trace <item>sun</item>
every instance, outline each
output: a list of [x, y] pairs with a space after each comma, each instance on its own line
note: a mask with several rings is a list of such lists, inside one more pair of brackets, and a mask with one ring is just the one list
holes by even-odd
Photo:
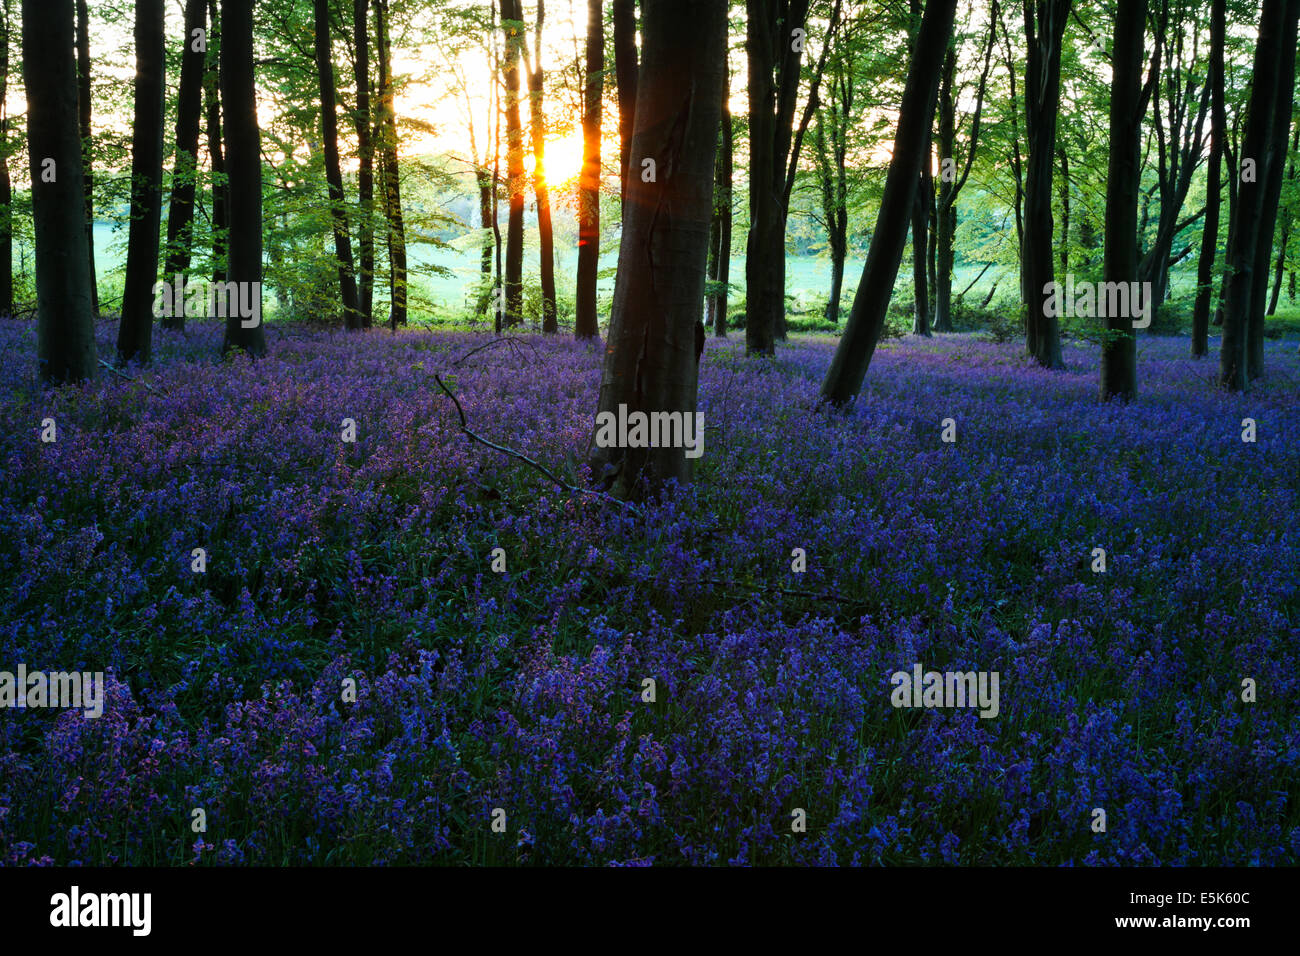
[[[544, 165], [545, 179], [550, 186], [569, 182], [578, 178], [582, 169], [584, 145], [581, 131], [576, 131], [567, 135], [548, 140], [545, 145]], [[529, 175], [533, 173], [535, 165], [531, 151], [525, 154], [525, 167]]]

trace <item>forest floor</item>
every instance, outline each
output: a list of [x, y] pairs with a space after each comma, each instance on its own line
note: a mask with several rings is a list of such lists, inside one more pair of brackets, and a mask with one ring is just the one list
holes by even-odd
[[[0, 335], [0, 669], [108, 671], [105, 715], [23, 708], [0, 712], [0, 863], [782, 863], [1297, 864], [1300, 855], [1300, 360], [1293, 341], [1267, 343], [1267, 377], [1244, 396], [1216, 389], [1217, 340], [1208, 361], [1187, 358], [1187, 338], [1139, 340], [1139, 397], [1130, 406], [1098, 404], [1098, 350], [1067, 342], [1063, 373], [1036, 369], [1018, 343], [996, 344], [968, 335], [884, 342], [849, 413], [818, 412], [815, 399], [834, 341], [799, 337], [769, 361], [748, 361], [737, 338], [709, 342], [699, 385], [707, 439], [694, 484], [636, 511], [562, 489], [528, 466], [467, 439], [435, 373], [456, 393], [473, 432], [538, 460], [568, 484], [583, 484], [602, 350], [535, 335], [478, 351], [486, 336], [421, 332], [351, 336], [290, 328], [270, 336], [267, 359], [216, 361], [219, 328], [199, 322], [182, 338], [155, 333], [155, 366], [61, 391], [36, 386], [34, 325], [6, 320]], [[922, 669], [1000, 674], [998, 709], [894, 707], [892, 674]], [[100, 327], [101, 355], [110, 356], [115, 327]]]

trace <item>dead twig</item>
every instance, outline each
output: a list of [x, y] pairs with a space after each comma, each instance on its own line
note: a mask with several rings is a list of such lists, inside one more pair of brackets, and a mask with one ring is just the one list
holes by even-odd
[[434, 378], [439, 387], [452, 401], [458, 413], [460, 430], [470, 439], [532, 467], [559, 487], [573, 494], [592, 496], [630, 511], [640, 517], [644, 517], [644, 512], [634, 504], [599, 491], [579, 487], [564, 481], [539, 462], [515, 450], [488, 440], [475, 433], [469, 428], [467, 418], [460, 402], [444, 383], [439, 374], [435, 373]]

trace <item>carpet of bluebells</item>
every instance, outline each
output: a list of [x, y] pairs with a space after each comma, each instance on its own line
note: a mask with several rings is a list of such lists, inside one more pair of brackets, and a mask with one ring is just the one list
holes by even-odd
[[[584, 483], [602, 350], [533, 335], [468, 354], [489, 339], [468, 333], [271, 331], [267, 359], [218, 361], [215, 326], [157, 335], [155, 367], [51, 392], [37, 386], [31, 323], [0, 322], [0, 669], [107, 671], [105, 715], [53, 710], [0, 710], [0, 862], [7, 864], [1296, 864], [1300, 859], [1300, 362], [1293, 343], [1268, 343], [1268, 378], [1243, 397], [1215, 389], [1216, 360], [1192, 362], [1185, 339], [1141, 339], [1138, 400], [1128, 406], [1097, 403], [1097, 348], [1068, 341], [1065, 372], [1039, 371], [1012, 345], [956, 336], [890, 341], [878, 352], [859, 400], [847, 414], [816, 410], [816, 394], [834, 342], [810, 337], [783, 347], [775, 360], [747, 360], [738, 340], [710, 342], [700, 380], [707, 439], [694, 484], [649, 503], [643, 513], [562, 490], [529, 466], [467, 440], [433, 373], [442, 373], [476, 433], [535, 458], [567, 482]], [[986, 720], [971, 709], [894, 709], [889, 676], [918, 662], [927, 669], [999, 671], [1000, 714]], [[43, 418], [56, 419], [57, 442], [39, 441]], [[193, 548], [207, 549], [207, 573], [191, 571]], [[940, 441], [942, 419], [956, 420], [957, 443]], [[1242, 419], [1257, 421], [1258, 442], [1242, 442]], [[1093, 548], [1107, 550], [1106, 573], [1092, 572]], [[341, 441], [343, 418], [357, 421], [356, 443]], [[807, 811], [807, 832], [791, 832], [794, 809]], [[492, 549], [505, 549], [506, 573], [492, 572]], [[792, 549], [806, 550], [807, 571], [792, 571]], [[506, 833], [492, 832], [493, 808], [506, 811]], [[101, 328], [101, 354], [111, 355], [112, 323]], [[1106, 810], [1106, 832], [1093, 832], [1093, 808]], [[206, 832], [191, 829], [195, 807], [206, 811]]]

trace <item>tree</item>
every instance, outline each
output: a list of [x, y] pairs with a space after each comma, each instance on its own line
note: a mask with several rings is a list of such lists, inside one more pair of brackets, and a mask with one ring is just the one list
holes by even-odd
[[1246, 334], [1246, 361], [1248, 379], [1257, 379], [1264, 375], [1264, 333], [1268, 279], [1291, 123], [1294, 97], [1297, 20], [1300, 16], [1300, 3], [1290, 2], [1287, 8], [1276, 80], [1272, 118], [1265, 156], [1260, 162], [1263, 191], [1261, 216], [1256, 226], [1258, 237], [1256, 244]]
[[505, 41], [504, 79], [505, 91], [505, 114], [507, 137], [507, 186], [509, 203], [507, 225], [505, 271], [505, 325], [510, 326], [522, 323], [523, 286], [522, 280], [525, 185], [523, 158], [523, 139], [519, 103], [519, 70], [524, 24], [520, 0], [501, 0], [502, 27]]
[[378, 63], [379, 103], [376, 137], [381, 158], [385, 216], [387, 220], [387, 246], [389, 259], [390, 309], [390, 329], [407, 324], [408, 280], [405, 222], [402, 209], [394, 87], [389, 29], [388, 0], [374, 0], [376, 23], [376, 54]]
[[583, 164], [580, 178], [578, 208], [578, 250], [575, 337], [581, 339], [595, 338], [599, 334], [596, 284], [599, 265], [600, 236], [599, 193], [601, 169], [601, 133], [604, 61], [603, 5], [601, 0], [588, 0], [588, 10], [583, 121]]
[[1208, 355], [1208, 334], [1210, 305], [1213, 295], [1214, 268], [1218, 253], [1218, 238], [1221, 198], [1221, 174], [1226, 126], [1224, 79], [1224, 47], [1226, 27], [1226, 0], [1212, 0], [1209, 74], [1207, 81], [1211, 90], [1210, 152], [1207, 165], [1206, 202], [1192, 328], [1192, 355], [1199, 358]]
[[89, 27], [89, 16], [87, 0], [77, 0], [78, 115], [83, 152], [83, 172], [86, 214], [86, 227], [91, 235], [87, 245], [88, 255], [92, 310], [95, 316], [99, 316], [99, 304], [93, 235], [94, 213], [93, 188], [94, 184], [93, 165], [91, 157], [92, 135], [92, 114], [91, 61]]
[[1151, 247], [1139, 263], [1138, 281], [1151, 283], [1152, 295], [1151, 310], [1158, 309], [1167, 294], [1171, 254], [1174, 239], [1198, 217], [1179, 218], [1203, 152], [1205, 119], [1208, 113], [1211, 91], [1208, 76], [1202, 79], [1199, 73], [1198, 49], [1187, 50], [1185, 34], [1199, 35], [1201, 23], [1199, 14], [1188, 11], [1185, 0], [1171, 7], [1170, 0], [1161, 0], [1153, 27], [1156, 37], [1156, 57], [1163, 58], [1164, 70], [1152, 69], [1152, 123], [1157, 143], [1158, 228]]
[[211, 172], [211, 205], [213, 282], [224, 281], [228, 270], [226, 249], [229, 229], [229, 210], [228, 179], [222, 137], [221, 109], [220, 50], [219, 42], [220, 24], [217, 0], [209, 0], [209, 18], [208, 49], [204, 82], [204, 105], [206, 117], [206, 133]]
[[357, 92], [357, 104], [354, 121], [358, 144], [358, 201], [360, 212], [359, 243], [358, 308], [363, 328], [371, 328], [373, 321], [373, 298], [375, 262], [373, 213], [374, 197], [374, 142], [371, 125], [373, 120], [371, 105], [369, 41], [367, 17], [369, 0], [353, 0], [354, 76]]
[[1, 0], [0, 5], [0, 91], [0, 316], [10, 316], [13, 311], [13, 232], [12, 187], [9, 166], [10, 151], [9, 130], [10, 119], [7, 108], [8, 78], [9, 74], [12, 19], [10, 0]]
[[[936, 278], [934, 292], [934, 330], [941, 332], [953, 332], [951, 307], [952, 277], [955, 260], [955, 239], [957, 220], [957, 200], [968, 179], [978, 150], [983, 109], [1000, 15], [998, 0], [992, 1], [989, 17], [989, 30], [982, 69], [972, 110], [968, 149], [960, 160], [957, 154], [957, 142], [959, 127], [956, 105], [957, 96], [961, 91], [956, 85], [956, 49], [950, 47], [941, 80], [938, 102], [938, 147], [941, 171], [936, 200], [935, 221], [935, 242]], [[942, 166], [951, 163], [946, 173]]]
[[[1243, 391], [1247, 388], [1249, 370], [1247, 347], [1257, 248], [1265, 215], [1265, 198], [1270, 144], [1276, 123], [1274, 113], [1279, 96], [1279, 77], [1284, 73], [1284, 52], [1289, 46], [1294, 60], [1296, 16], [1300, 11], [1299, 0], [1264, 0], [1252, 73], [1253, 80], [1245, 127], [1239, 153], [1237, 199], [1231, 217], [1220, 354], [1220, 384], [1230, 390]], [[1255, 168], [1251, 176], [1244, 175], [1247, 162]]]
[[[1110, 140], [1105, 221], [1104, 282], [1129, 284], [1137, 280], [1137, 200], [1140, 183], [1141, 119], [1143, 110], [1142, 73], [1147, 0], [1128, 0], [1120, 5], [1115, 18], [1110, 109]], [[1107, 333], [1102, 350], [1101, 375], [1101, 396], [1104, 401], [1113, 398], [1132, 399], [1136, 388], [1136, 346], [1131, 315], [1115, 308], [1107, 313]]]
[[[165, 282], [188, 271], [191, 256], [192, 230], [197, 180], [197, 157], [200, 128], [202, 83], [207, 53], [206, 0], [186, 0], [184, 23], [183, 50], [175, 132], [175, 155], [167, 233], [167, 255], [162, 273]], [[184, 309], [174, 309], [172, 315], [161, 318], [161, 327], [169, 329], [184, 328]]]
[[35, 236], [39, 371], [44, 381], [54, 384], [77, 382], [95, 378], [98, 363], [91, 301], [83, 188], [82, 148], [78, 113], [77, 75], [73, 47], [74, 29], [73, 0], [23, 0], [23, 74], [27, 105], [27, 120]]
[[554, 269], [554, 246], [551, 209], [545, 162], [544, 72], [542, 62], [542, 34], [545, 17], [544, 0], [538, 0], [535, 24], [535, 68], [530, 64], [526, 45], [521, 43], [529, 92], [532, 142], [534, 157], [534, 189], [537, 207], [539, 242], [539, 266], [543, 316], [542, 325], [543, 333], [556, 333], [558, 329]]
[[134, 105], [132, 160], [131, 212], [125, 281], [117, 347], [119, 361], [150, 361], [153, 318], [154, 288], [158, 278], [165, 83], [164, 0], [137, 0], [135, 27], [136, 70]]
[[222, 349], [223, 355], [238, 347], [255, 358], [266, 354], [265, 336], [260, 317], [263, 248], [262, 225], [262, 171], [254, 73], [253, 14], [254, 0], [223, 0], [221, 51], [221, 87], [225, 118], [229, 213], [228, 260], [227, 279], [250, 293], [256, 301], [257, 322], [242, 318], [239, 309], [228, 309]]
[[638, 76], [636, 4], [635, 0], [613, 0], [611, 5], [615, 62], [615, 75], [619, 113], [620, 198], [624, 205], [628, 192], [628, 172], [629, 154], [634, 128]]
[[[653, 163], [655, 177], [629, 176], [617, 280], [597, 412], [680, 412], [693, 417], [697, 401], [698, 363], [705, 339], [701, 314], [712, 194], [713, 171], [725, 69], [726, 5], [700, 4], [687, 0], [660, 0], [646, 6], [633, 138], [629, 159], [631, 169], [642, 169], [647, 160]], [[591, 457], [592, 472], [604, 486], [634, 499], [663, 487], [669, 480], [689, 481], [692, 463], [682, 447], [596, 448]]]
[[890, 165], [863, 273], [843, 335], [833, 357], [821, 389], [822, 400], [836, 407], [844, 407], [857, 395], [880, 335], [902, 256], [930, 134], [930, 121], [934, 114], [941, 71], [953, 28], [956, 0], [928, 0], [914, 46], [900, 110]]
[[712, 286], [706, 297], [706, 328], [712, 327], [716, 337], [726, 337], [726, 327], [733, 212], [732, 208], [734, 159], [732, 117], [729, 104], [728, 88], [724, 83], [724, 96], [721, 111], [718, 151], [715, 161], [714, 203], [711, 223], [707, 278]]
[[314, 48], [320, 92], [322, 134], [327, 184], [345, 325], [348, 330], [359, 330], [364, 327], [358, 301], [349, 227], [344, 198], [338, 139], [336, 104], [337, 99], [332, 62], [328, 0], [313, 0], [314, 24]]
[[1024, 97], [1028, 156], [1026, 161], [1024, 234], [1021, 251], [1022, 300], [1026, 310], [1027, 348], [1041, 365], [1053, 369], [1062, 367], [1058, 319], [1045, 301], [1054, 282], [1052, 192], [1057, 117], [1059, 109], [1062, 42], [1071, 0], [1025, 0], [1024, 21], [1027, 49]]
[[799, 78], [809, 0], [746, 0], [750, 162], [749, 175], [750, 224], [746, 252], [746, 346], [748, 354], [773, 355], [779, 331], [784, 328], [785, 300], [785, 232], [786, 208], [783, 199], [799, 85]]

